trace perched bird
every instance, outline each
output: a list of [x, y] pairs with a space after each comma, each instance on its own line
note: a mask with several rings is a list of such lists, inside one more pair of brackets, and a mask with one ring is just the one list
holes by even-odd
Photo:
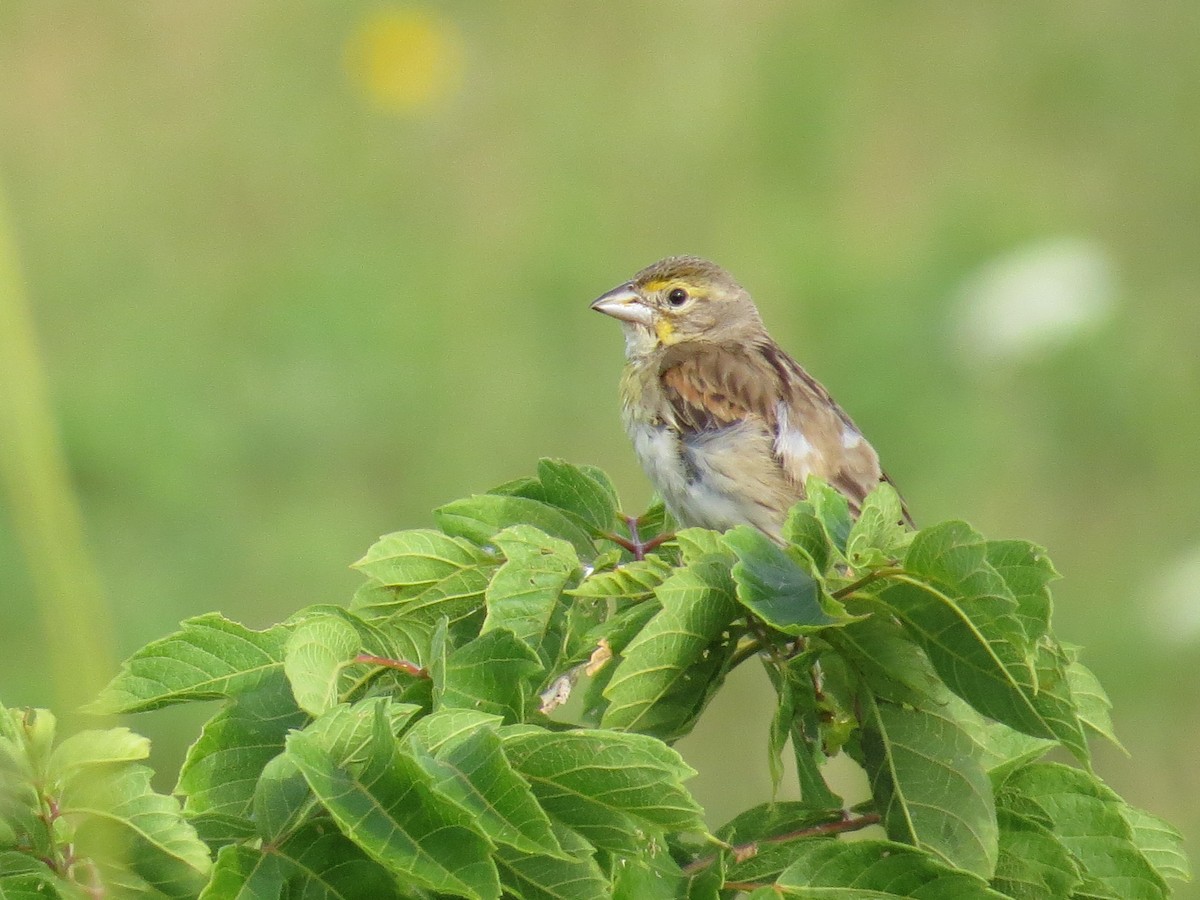
[[718, 265], [698, 257], [678, 256], [660, 260], [594, 301], [591, 308], [622, 321], [627, 362], [620, 384], [623, 421], [641, 465], [679, 524], [722, 530], [748, 522], [779, 542], [788, 509], [804, 496], [806, 477], [816, 475], [844, 494], [856, 516], [865, 497], [879, 482], [888, 480], [871, 445], [826, 390], [777, 345], [767, 332], [749, 293]]

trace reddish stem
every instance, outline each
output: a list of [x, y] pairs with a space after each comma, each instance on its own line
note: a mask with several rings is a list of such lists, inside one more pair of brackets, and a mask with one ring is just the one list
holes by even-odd
[[[757, 855], [762, 844], [780, 843], [792, 840], [856, 831], [878, 823], [882, 820], [878, 813], [868, 813], [853, 819], [848, 814], [842, 819], [803, 828], [768, 838], [733, 846], [730, 851], [738, 862], [750, 859]], [[682, 868], [683, 874], [693, 874], [703, 870], [716, 861], [716, 855], [697, 859]], [[729, 883], [724, 887], [733, 888]]]
[[409, 661], [393, 659], [367, 654], [358, 654], [353, 661], [394, 669], [418, 678], [429, 678], [428, 670]]

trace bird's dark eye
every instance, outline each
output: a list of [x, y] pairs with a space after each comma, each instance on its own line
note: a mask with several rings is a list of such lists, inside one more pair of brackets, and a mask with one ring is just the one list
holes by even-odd
[[671, 290], [667, 296], [667, 300], [670, 305], [674, 307], [679, 307], [688, 301], [688, 294], [686, 290], [677, 286]]

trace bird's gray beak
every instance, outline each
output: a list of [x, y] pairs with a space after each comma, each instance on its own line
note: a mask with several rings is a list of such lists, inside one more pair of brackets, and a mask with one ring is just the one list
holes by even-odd
[[652, 321], [652, 310], [638, 293], [628, 283], [617, 287], [598, 298], [591, 304], [590, 308], [623, 321], [649, 326]]

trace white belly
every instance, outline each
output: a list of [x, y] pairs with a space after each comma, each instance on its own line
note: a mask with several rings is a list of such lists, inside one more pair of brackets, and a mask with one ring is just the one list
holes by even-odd
[[774, 469], [770, 486], [761, 481], [764, 474], [744, 465], [748, 459], [767, 461], [770, 457], [770, 442], [759, 426], [744, 424], [694, 437], [685, 443], [671, 427], [629, 422], [629, 432], [638, 459], [672, 515], [685, 527], [697, 526], [723, 531], [740, 524], [751, 524], [771, 534], [777, 534], [782, 524], [781, 507], [776, 503], [762, 504], [754, 501], [771, 497], [782, 484], [782, 474]]

